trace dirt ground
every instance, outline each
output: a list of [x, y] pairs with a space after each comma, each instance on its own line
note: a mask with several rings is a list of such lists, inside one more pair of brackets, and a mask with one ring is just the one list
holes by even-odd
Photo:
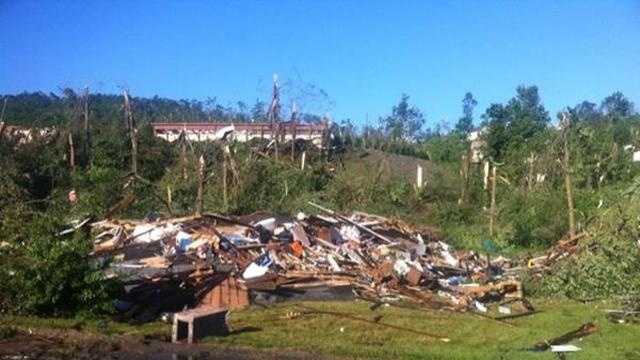
[[210, 344], [174, 344], [162, 338], [153, 338], [133, 339], [122, 336], [111, 337], [95, 335], [71, 330], [67, 331], [40, 331], [36, 333], [20, 333], [13, 337], [0, 341], [0, 360], [62, 360], [72, 359], [95, 360], [99, 359], [148, 360], [216, 360], [228, 359], [233, 360], [259, 360], [282, 359], [295, 360], [330, 359], [313, 354], [295, 351], [265, 351], [243, 348], [233, 348]]

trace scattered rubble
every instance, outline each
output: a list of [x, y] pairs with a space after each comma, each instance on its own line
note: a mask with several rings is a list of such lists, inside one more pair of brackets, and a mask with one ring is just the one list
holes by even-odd
[[360, 298], [377, 304], [402, 302], [429, 308], [462, 311], [486, 312], [489, 303], [499, 304], [499, 313], [506, 317], [517, 316], [510, 311], [514, 301], [523, 301], [522, 286], [515, 276], [507, 275], [511, 262], [501, 256], [491, 260], [472, 251], [457, 251], [443, 241], [436, 231], [415, 228], [401, 221], [359, 212], [346, 216], [312, 203], [321, 213], [317, 215], [298, 214], [295, 218], [258, 214], [236, 217], [206, 214], [200, 216], [142, 221], [126, 220], [105, 220], [91, 224], [96, 235], [93, 257], [99, 264], [108, 264], [105, 271], [108, 276], [119, 276], [126, 285], [126, 294], [116, 304], [122, 316], [140, 321], [154, 320], [161, 312], [179, 311], [200, 306], [235, 309], [254, 303], [266, 303], [291, 299], [331, 299]]

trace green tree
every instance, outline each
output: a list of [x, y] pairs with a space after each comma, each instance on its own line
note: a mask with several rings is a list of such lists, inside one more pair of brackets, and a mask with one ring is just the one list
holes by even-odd
[[380, 119], [382, 125], [390, 138], [395, 141], [408, 141], [415, 140], [418, 136], [422, 126], [425, 121], [423, 114], [418, 108], [409, 104], [409, 95], [403, 94], [398, 104], [393, 107], [391, 115]]
[[621, 93], [622, 92], [617, 91], [603, 100], [600, 107], [602, 112], [606, 115], [613, 119], [617, 118], [626, 117], [630, 116], [634, 114], [634, 104]]
[[496, 159], [504, 159], [508, 152], [517, 150], [527, 146], [527, 142], [546, 128], [550, 119], [548, 113], [541, 102], [537, 86], [519, 86], [516, 90], [516, 96], [509, 101], [506, 106], [499, 104], [492, 104], [487, 110], [484, 115], [484, 124], [487, 128], [485, 138], [489, 154]]
[[266, 121], [267, 116], [265, 111], [266, 107], [266, 103], [265, 102], [258, 99], [257, 98], [255, 103], [251, 109], [250, 113], [251, 115], [251, 119], [255, 122], [259, 122]]
[[477, 102], [474, 98], [472, 93], [467, 92], [462, 100], [463, 116], [460, 118], [455, 126], [456, 131], [461, 134], [469, 134], [473, 129], [473, 112]]
[[586, 100], [578, 104], [574, 107], [569, 109], [573, 121], [580, 121], [593, 122], [599, 120], [601, 116], [601, 114], [597, 107], [597, 104], [590, 102]]

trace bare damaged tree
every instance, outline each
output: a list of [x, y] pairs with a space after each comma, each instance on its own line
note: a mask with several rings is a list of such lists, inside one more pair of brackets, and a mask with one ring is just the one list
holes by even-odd
[[84, 92], [83, 101], [83, 106], [84, 126], [85, 136], [84, 153], [86, 158], [89, 165], [91, 164], [91, 147], [92, 149], [91, 136], [89, 122], [89, 110], [88, 106], [89, 100], [89, 89], [90, 88], [86, 87]]
[[185, 180], [186, 181], [188, 177], [187, 172], [187, 137], [186, 132], [184, 129], [180, 134], [178, 141], [180, 144], [180, 163], [183, 180]]
[[124, 99], [125, 119], [129, 133], [131, 144], [131, 171], [134, 176], [138, 176], [137, 165], [137, 129], [131, 108], [129, 96], [127, 90], [123, 90]]
[[7, 104], [7, 97], [5, 97], [4, 100], [2, 110], [0, 114], [0, 141], [6, 127], [4, 121], [4, 117], [5, 111]]
[[205, 165], [204, 155], [201, 155], [199, 159], [198, 174], [198, 184], [196, 202], [196, 216], [200, 216], [202, 213], [203, 205], [204, 191], [205, 181], [206, 183], [205, 175], [205, 171], [206, 163]]
[[268, 113], [268, 117], [271, 124], [271, 128], [272, 138], [274, 141], [274, 147], [276, 161], [278, 159], [279, 145], [278, 137], [279, 135], [279, 122], [280, 104], [280, 100], [278, 80], [277, 74], [274, 74], [273, 79], [273, 85], [272, 96]]
[[71, 131], [68, 134], [69, 155], [69, 164], [71, 172], [75, 172], [75, 152], [74, 148], [73, 135]]
[[496, 209], [496, 194], [497, 172], [497, 168], [495, 164], [492, 166], [491, 185], [491, 194], [490, 211], [490, 215], [489, 230], [490, 236], [494, 236], [494, 230], [496, 214], [497, 210]]
[[569, 230], [569, 234], [571, 238], [575, 237], [576, 231], [573, 194], [571, 174], [570, 161], [569, 136], [570, 125], [570, 118], [566, 112], [562, 112], [562, 130], [563, 150], [562, 169], [563, 167], [568, 212]]
[[294, 101], [292, 105], [291, 121], [292, 133], [291, 154], [291, 158], [292, 162], [295, 161], [295, 154], [296, 138], [297, 122], [297, 109], [296, 104]]
[[226, 159], [226, 157], [223, 157], [222, 172], [223, 194], [223, 204], [225, 211], [228, 210], [228, 169]]
[[1, 110], [0, 117], [0, 123], [4, 123], [4, 117], [8, 99], [9, 98], [5, 97], [3, 103], [2, 112]]
[[462, 155], [461, 160], [461, 164], [460, 175], [462, 180], [461, 184], [460, 197], [458, 201], [459, 206], [467, 203], [469, 182], [469, 174], [471, 163], [471, 151], [470, 147], [466, 154]]

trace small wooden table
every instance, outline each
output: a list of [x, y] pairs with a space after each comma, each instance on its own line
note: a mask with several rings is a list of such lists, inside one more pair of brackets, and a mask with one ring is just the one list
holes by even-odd
[[206, 336], [213, 335], [224, 335], [228, 334], [230, 330], [227, 322], [228, 312], [228, 308], [214, 307], [199, 307], [194, 309], [183, 311], [174, 315], [172, 334], [172, 340], [174, 343], [179, 342], [186, 338], [188, 343], [192, 343]]

